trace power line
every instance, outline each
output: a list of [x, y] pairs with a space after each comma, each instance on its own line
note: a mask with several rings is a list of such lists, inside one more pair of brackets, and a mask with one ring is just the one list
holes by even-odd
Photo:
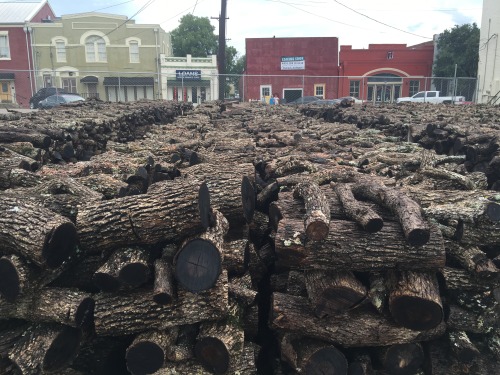
[[373, 21], [383, 25], [390, 28], [409, 34], [415, 36], [426, 39], [433, 39], [431, 38], [406, 31], [407, 30], [400, 29], [391, 25], [385, 23], [375, 19], [360, 12], [354, 9], [347, 6], [348, 5], [343, 4], [336, 0], [334, 0], [334, 2], [356, 13]]

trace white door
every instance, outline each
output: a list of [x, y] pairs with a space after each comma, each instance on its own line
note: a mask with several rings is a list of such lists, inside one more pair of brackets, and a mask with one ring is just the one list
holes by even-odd
[[272, 86], [270, 85], [261, 85], [260, 88], [260, 92], [261, 100], [266, 102], [269, 103], [269, 99], [271, 95], [272, 90]]

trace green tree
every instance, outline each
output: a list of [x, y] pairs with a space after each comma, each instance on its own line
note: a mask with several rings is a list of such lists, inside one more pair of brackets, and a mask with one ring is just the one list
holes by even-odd
[[225, 90], [225, 97], [229, 96], [231, 85], [238, 91], [239, 82], [245, 68], [246, 64], [246, 59], [245, 55], [239, 57], [239, 54], [235, 47], [231, 46], [226, 46], [226, 51], [225, 55], [226, 63], [226, 72], [227, 76]]
[[214, 33], [215, 27], [211, 25], [208, 17], [197, 17], [190, 14], [182, 16], [178, 27], [170, 32], [172, 41], [173, 55], [181, 57], [190, 54], [195, 57], [206, 57], [210, 55], [217, 54], [217, 45], [218, 47], [217, 37]]
[[450, 30], [445, 30], [439, 37], [437, 44], [437, 54], [433, 69], [433, 75], [436, 77], [453, 77], [455, 72], [455, 63], [457, 66], [457, 77], [477, 77], [480, 31], [475, 23], [472, 24], [465, 24], [460, 26], [456, 25]]

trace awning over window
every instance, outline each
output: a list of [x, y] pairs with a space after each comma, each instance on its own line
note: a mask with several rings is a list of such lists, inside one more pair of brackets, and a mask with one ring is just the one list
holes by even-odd
[[104, 77], [104, 82], [102, 83], [106, 86], [154, 86], [154, 77]]
[[183, 87], [181, 86], [188, 87], [210, 87], [210, 80], [200, 80], [196, 81], [188, 80], [168, 80], [166, 85], [171, 87], [174, 86]]
[[82, 83], [98, 83], [98, 77], [94, 76], [85, 76], [79, 81]]
[[13, 80], [15, 77], [15, 73], [1, 73], [0, 71], [0, 80]]

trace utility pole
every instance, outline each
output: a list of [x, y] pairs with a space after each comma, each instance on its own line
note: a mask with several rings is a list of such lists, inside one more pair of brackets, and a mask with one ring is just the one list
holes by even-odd
[[221, 0], [221, 12], [219, 18], [219, 32], [218, 61], [219, 83], [219, 100], [224, 100], [226, 79], [225, 74], [225, 63], [226, 33], [226, 12], [227, 0]]

